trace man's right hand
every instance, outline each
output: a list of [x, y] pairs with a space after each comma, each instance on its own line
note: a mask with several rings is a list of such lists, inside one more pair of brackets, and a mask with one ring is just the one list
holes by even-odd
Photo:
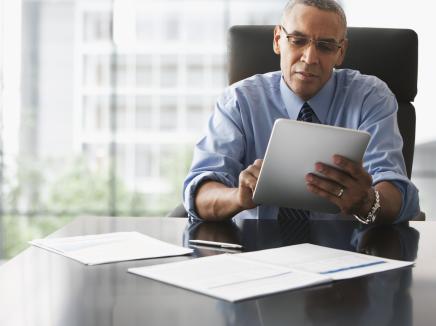
[[195, 196], [195, 202], [196, 210], [200, 217], [206, 220], [217, 221], [225, 220], [231, 218], [235, 215], [244, 210], [253, 208], [257, 206], [252, 199], [259, 175], [263, 160], [257, 159], [239, 174], [239, 184], [238, 188], [230, 188], [221, 183], [214, 181], [207, 181], [199, 187]]
[[263, 161], [262, 159], [256, 159], [253, 164], [249, 166], [239, 174], [239, 185], [237, 193], [237, 199], [241, 208], [241, 211], [247, 209], [251, 209], [257, 206], [252, 199], [253, 195], [258, 179], [260, 171]]

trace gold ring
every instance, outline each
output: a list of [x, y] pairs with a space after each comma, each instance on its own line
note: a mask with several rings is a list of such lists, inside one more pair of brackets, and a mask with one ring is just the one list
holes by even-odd
[[339, 191], [339, 193], [337, 195], [338, 198], [341, 198], [344, 192], [344, 188], [341, 188]]

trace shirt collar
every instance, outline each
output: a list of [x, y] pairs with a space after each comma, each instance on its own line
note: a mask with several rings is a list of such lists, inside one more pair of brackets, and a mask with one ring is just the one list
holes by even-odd
[[[328, 112], [331, 102], [333, 98], [335, 87], [335, 71], [333, 71], [331, 77], [316, 95], [307, 101], [310, 106], [313, 110], [320, 122], [325, 125]], [[298, 97], [287, 85], [282, 74], [280, 82], [280, 88], [281, 96], [283, 100], [287, 113], [290, 119], [295, 120], [297, 119], [300, 110], [305, 101]]]

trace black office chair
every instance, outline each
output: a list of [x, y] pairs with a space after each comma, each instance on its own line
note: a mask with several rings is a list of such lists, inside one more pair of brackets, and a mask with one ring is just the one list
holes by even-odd
[[[416, 120], [414, 107], [411, 103], [415, 98], [417, 91], [418, 36], [414, 31], [406, 29], [364, 28], [349, 27], [348, 32], [349, 46], [343, 63], [340, 68], [349, 68], [358, 70], [362, 73], [376, 76], [385, 81], [396, 97], [399, 105], [398, 116], [399, 129], [404, 141], [403, 152], [408, 177], [411, 178], [415, 140], [415, 124]], [[230, 84], [256, 74], [280, 70], [279, 56], [274, 53], [272, 46], [274, 25], [250, 25], [244, 26], [232, 26], [229, 31], [228, 46], [228, 79]], [[185, 216], [183, 205], [179, 205], [168, 216], [180, 216], [183, 210]]]
[[165, 216], [168, 217], [179, 217], [184, 218], [188, 217], [188, 214], [184, 207], [183, 203], [180, 203], [172, 210]]

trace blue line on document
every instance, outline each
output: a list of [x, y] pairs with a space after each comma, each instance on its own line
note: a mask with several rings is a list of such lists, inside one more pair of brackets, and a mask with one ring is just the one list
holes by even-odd
[[329, 274], [343, 271], [360, 268], [376, 265], [385, 263], [385, 261], [377, 261], [369, 263], [359, 265], [351, 266], [343, 268], [321, 272], [319, 273], [322, 274]]

